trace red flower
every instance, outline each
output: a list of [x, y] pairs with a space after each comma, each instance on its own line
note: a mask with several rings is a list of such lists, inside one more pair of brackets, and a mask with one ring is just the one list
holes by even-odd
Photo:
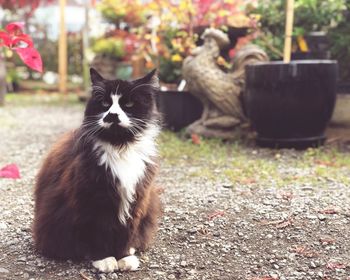
[[40, 55], [38, 51], [34, 48], [33, 43], [31, 37], [23, 32], [24, 23], [20, 22], [14, 22], [9, 24], [5, 27], [5, 31], [0, 31], [0, 47], [4, 46], [9, 48], [15, 51], [26, 65], [36, 71], [41, 72], [43, 71], [42, 66], [42, 60]]

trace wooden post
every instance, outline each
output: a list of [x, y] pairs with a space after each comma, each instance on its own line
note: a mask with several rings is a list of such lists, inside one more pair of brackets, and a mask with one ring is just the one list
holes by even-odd
[[89, 64], [87, 58], [87, 51], [89, 47], [89, 12], [90, 4], [88, 0], [85, 0], [85, 21], [83, 30], [82, 34], [83, 34], [82, 40], [83, 38], [83, 75], [84, 87], [85, 93], [87, 93], [90, 86], [89, 71]]
[[62, 95], [67, 93], [67, 38], [65, 22], [65, 12], [66, 0], [59, 0], [60, 8], [60, 25], [59, 46], [59, 91]]
[[143, 72], [144, 66], [144, 62], [143, 58], [137, 55], [133, 55], [131, 59], [132, 67], [132, 78], [134, 79], [139, 78], [144, 74]]
[[0, 106], [3, 106], [5, 103], [5, 95], [7, 91], [6, 74], [5, 58], [0, 54]]
[[286, 17], [285, 35], [284, 52], [284, 61], [285, 63], [289, 63], [291, 59], [292, 38], [293, 27], [294, 13], [294, 0], [287, 0]]

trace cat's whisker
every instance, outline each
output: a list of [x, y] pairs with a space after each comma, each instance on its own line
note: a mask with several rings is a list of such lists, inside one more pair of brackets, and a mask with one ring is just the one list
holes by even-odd
[[149, 125], [150, 124], [158, 125], [159, 123], [159, 121], [151, 120], [144, 120], [132, 117], [129, 119], [135, 123], [140, 123]]

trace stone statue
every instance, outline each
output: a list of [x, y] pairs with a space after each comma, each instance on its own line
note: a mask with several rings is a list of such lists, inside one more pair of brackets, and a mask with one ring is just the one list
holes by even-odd
[[256, 46], [252, 45], [244, 47], [237, 52], [234, 58], [232, 70], [228, 72], [223, 71], [217, 64], [217, 59], [221, 49], [230, 43], [227, 35], [219, 29], [209, 28], [205, 30], [202, 36], [204, 44], [193, 51], [191, 56], [187, 57], [184, 61], [182, 70], [183, 76], [187, 83], [189, 91], [195, 96], [200, 99], [203, 104], [204, 109], [201, 118], [193, 123], [186, 129], [189, 134], [193, 133], [207, 137], [220, 137], [224, 139], [228, 139], [234, 137], [236, 127], [247, 121], [242, 108], [242, 95], [245, 85], [245, 65], [268, 60], [266, 53]]

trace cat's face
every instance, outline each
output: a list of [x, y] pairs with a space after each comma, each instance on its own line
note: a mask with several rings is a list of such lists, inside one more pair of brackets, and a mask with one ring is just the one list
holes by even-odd
[[155, 117], [155, 107], [154, 94], [159, 89], [158, 80], [155, 74], [155, 70], [151, 72], [142, 78], [131, 82], [122, 80], [106, 80], [101, 77], [97, 71], [91, 68], [90, 71], [92, 86], [92, 96], [87, 104], [83, 126], [86, 130], [90, 130], [93, 135], [113, 144], [124, 144], [133, 140], [140, 135], [147, 126], [153, 122]]

